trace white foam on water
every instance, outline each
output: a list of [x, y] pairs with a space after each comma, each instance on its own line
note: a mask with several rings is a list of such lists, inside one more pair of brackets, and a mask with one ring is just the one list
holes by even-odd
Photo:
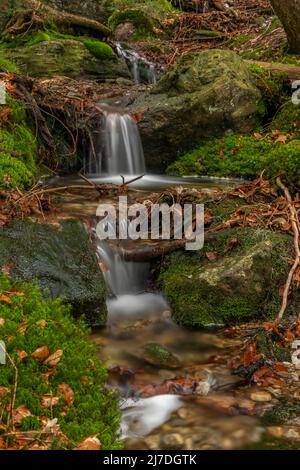
[[148, 398], [142, 398], [137, 400], [131, 399], [125, 400], [121, 407], [122, 413], [121, 429], [120, 430], [122, 439], [133, 438], [131, 439], [137, 438], [138, 439], [147, 435], [160, 426], [169, 420], [173, 412], [177, 411], [182, 406], [182, 402], [178, 396], [172, 395], [159, 395]]

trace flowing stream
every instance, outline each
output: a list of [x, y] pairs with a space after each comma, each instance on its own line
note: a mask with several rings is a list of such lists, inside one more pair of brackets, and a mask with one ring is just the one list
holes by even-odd
[[116, 46], [118, 56], [123, 59], [126, 63], [128, 67], [133, 79], [136, 84], [140, 83], [155, 84], [160, 76], [161, 72], [155, 64], [149, 61], [133, 50], [123, 46], [121, 43], [117, 43]]
[[[109, 370], [108, 386], [118, 390], [123, 399], [121, 407], [123, 417], [120, 431], [127, 449], [236, 449], [253, 445], [260, 441], [263, 431], [259, 424], [255, 404], [250, 400], [248, 388], [242, 393], [239, 387], [241, 380], [232, 374], [226, 363], [241, 346], [240, 340], [229, 338], [221, 332], [192, 331], [181, 328], [173, 323], [171, 309], [164, 297], [149, 285], [152, 267], [150, 263], [126, 261], [121, 254], [127, 243], [132, 245], [132, 241], [120, 241], [117, 253], [109, 243], [97, 239], [97, 251], [108, 292], [107, 304], [108, 322], [106, 329], [93, 332], [92, 340], [98, 348], [100, 358], [105, 361]], [[131, 177], [146, 171], [143, 151], [137, 125], [129, 115], [108, 108], [101, 122], [95, 147], [96, 155], [90, 156], [88, 166], [94, 182], [113, 181], [122, 183], [120, 174]], [[207, 188], [218, 185], [219, 180], [186, 180], [146, 175], [139, 183], [144, 193], [151, 189], [186, 183]]]

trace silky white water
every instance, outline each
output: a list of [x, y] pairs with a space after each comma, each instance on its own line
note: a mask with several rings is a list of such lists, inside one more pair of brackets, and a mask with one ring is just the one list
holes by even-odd
[[155, 84], [158, 79], [155, 64], [149, 61], [140, 55], [135, 51], [128, 49], [124, 48], [120, 43], [117, 43], [117, 52], [118, 56], [122, 58], [126, 63], [129, 69], [133, 79], [137, 83], [142, 83]]
[[90, 151], [87, 163], [85, 168], [87, 173], [94, 176], [100, 176], [107, 175], [111, 176], [124, 175], [143, 175], [146, 170], [143, 148], [138, 128], [134, 119], [128, 114], [111, 111], [108, 107], [100, 118], [99, 127], [95, 132], [93, 145]]

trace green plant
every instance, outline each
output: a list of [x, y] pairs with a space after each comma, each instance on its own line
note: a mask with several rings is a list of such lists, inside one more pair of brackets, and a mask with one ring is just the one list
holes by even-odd
[[[80, 321], [76, 322], [70, 315], [68, 306], [63, 305], [60, 300], [52, 301], [45, 301], [36, 285], [13, 281], [4, 273], [0, 277], [0, 338], [5, 341], [8, 354], [18, 369], [18, 377], [15, 407], [24, 406], [32, 414], [21, 421], [22, 430], [42, 429], [41, 417], [49, 419], [57, 418], [60, 429], [67, 437], [67, 442], [58, 440], [52, 445], [56, 448], [74, 448], [80, 439], [97, 434], [103, 449], [115, 449], [120, 447], [118, 440], [118, 432], [120, 415], [117, 397], [111, 392], [104, 389], [104, 383], [106, 379], [106, 371], [97, 358], [94, 347], [88, 340], [89, 329]], [[0, 386], [10, 391], [1, 401], [0, 408], [5, 406], [10, 401], [15, 379], [15, 370], [9, 360], [5, 366], [1, 366]], [[32, 354], [42, 347], [48, 348], [49, 354], [60, 352], [59, 362], [46, 365], [42, 358], [35, 358]], [[52, 408], [45, 403], [45, 397], [52, 395], [58, 398]], [[26, 361], [20, 360], [20, 351], [25, 351], [27, 355]], [[2, 409], [3, 423], [7, 421], [7, 409]], [[64, 386], [69, 392], [69, 398], [62, 392]]]
[[291, 181], [300, 184], [300, 140], [291, 140], [286, 143], [278, 142], [272, 137], [268, 136], [246, 136], [235, 135], [217, 139], [213, 139], [202, 146], [186, 154], [174, 163], [169, 166], [167, 172], [172, 175], [191, 175], [189, 174], [229, 177], [235, 177], [254, 178], [260, 175], [264, 170], [266, 178], [271, 178], [276, 176], [282, 174]]

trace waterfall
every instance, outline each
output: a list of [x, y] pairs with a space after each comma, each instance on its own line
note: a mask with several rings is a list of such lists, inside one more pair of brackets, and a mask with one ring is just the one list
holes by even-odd
[[122, 58], [126, 63], [130, 71], [135, 83], [142, 83], [155, 84], [157, 81], [157, 76], [155, 64], [149, 61], [140, 55], [136, 52], [132, 50], [124, 48], [119, 42], [116, 46], [118, 56]]
[[136, 295], [145, 292], [147, 281], [149, 267], [147, 263], [141, 263], [124, 260], [120, 254], [113, 251], [106, 242], [99, 242], [97, 248], [98, 254], [101, 260], [102, 271], [108, 288], [111, 294], [117, 297], [125, 295]]
[[97, 175], [142, 175], [146, 169], [143, 149], [139, 132], [136, 122], [129, 114], [123, 114], [107, 109], [101, 119], [99, 128], [95, 133], [94, 144], [90, 150], [86, 167], [86, 172], [90, 174]]
[[97, 252], [100, 259], [100, 266], [110, 295], [107, 301], [107, 307], [109, 315], [109, 322], [112, 324], [117, 321], [128, 318], [141, 318], [158, 316], [160, 318], [163, 312], [169, 310], [169, 307], [162, 295], [146, 292], [150, 266], [149, 263], [128, 261], [123, 258], [121, 254], [114, 252], [106, 241], [97, 241]]

